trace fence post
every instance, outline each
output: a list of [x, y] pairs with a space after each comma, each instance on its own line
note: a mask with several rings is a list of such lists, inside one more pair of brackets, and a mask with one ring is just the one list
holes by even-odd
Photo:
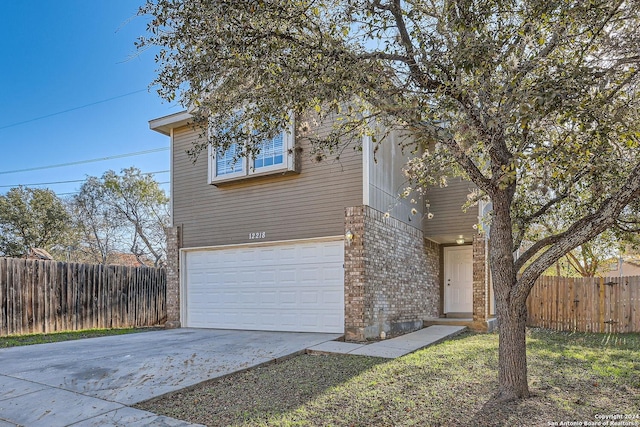
[[599, 283], [598, 287], [599, 291], [599, 328], [598, 332], [605, 332], [606, 328], [605, 319], [605, 288], [604, 284], [605, 282], [603, 277], [601, 277]]

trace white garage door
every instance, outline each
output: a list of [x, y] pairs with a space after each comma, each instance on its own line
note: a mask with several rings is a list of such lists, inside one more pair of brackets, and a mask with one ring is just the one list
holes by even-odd
[[187, 327], [285, 331], [342, 333], [344, 329], [344, 275], [343, 271], [344, 249], [342, 241], [318, 241], [265, 246], [250, 246], [213, 250], [186, 252], [185, 315], [183, 320]]

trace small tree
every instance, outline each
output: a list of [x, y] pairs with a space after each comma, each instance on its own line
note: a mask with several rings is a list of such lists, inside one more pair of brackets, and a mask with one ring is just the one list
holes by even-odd
[[95, 177], [89, 177], [82, 185], [78, 194], [70, 200], [69, 207], [75, 230], [78, 234], [78, 241], [74, 249], [77, 258], [84, 262], [104, 264], [109, 263], [111, 254], [121, 251], [123, 243], [126, 239], [126, 224], [113, 206], [104, 202], [105, 196], [104, 182]]
[[155, 266], [160, 265], [166, 254], [166, 238], [165, 229], [168, 223], [168, 198], [158, 184], [151, 176], [142, 174], [140, 170], [134, 167], [123, 170], [120, 175], [113, 171], [106, 171], [101, 178], [89, 177], [82, 187], [80, 192], [73, 200], [76, 224], [83, 230], [83, 246], [103, 263], [108, 262], [110, 254], [117, 250], [134, 254], [140, 263], [145, 264], [147, 259], [153, 260]]
[[62, 243], [66, 239], [69, 228], [69, 219], [63, 202], [50, 189], [39, 189], [24, 187], [17, 187], [9, 190], [6, 195], [0, 196], [0, 254], [9, 257], [20, 257], [26, 255], [31, 248], [42, 248], [48, 250], [54, 245]]
[[[211, 144], [226, 148], [234, 141], [246, 152], [256, 151], [259, 142], [286, 126], [291, 112], [299, 116], [315, 110], [321, 115], [338, 112], [342, 117], [334, 131], [320, 141], [327, 150], [335, 148], [349, 136], [372, 135], [378, 123], [410, 133], [417, 157], [407, 170], [418, 186], [426, 188], [444, 175], [457, 174], [474, 182], [480, 196], [492, 202], [489, 257], [500, 327], [498, 398], [510, 399], [528, 396], [525, 337], [526, 299], [539, 275], [573, 249], [613, 226], [634, 230], [638, 219], [629, 205], [640, 196], [640, 54], [640, 5], [639, 1], [471, 0], [288, 0], [149, 0], [140, 12], [151, 15], [149, 35], [139, 40], [139, 47], [160, 46], [158, 83], [160, 95], [193, 108], [196, 119], [224, 132], [211, 132], [208, 142], [194, 144], [194, 154]], [[540, 235], [522, 252], [522, 242], [532, 229], [542, 227], [557, 210], [571, 208], [573, 220], [554, 233]]]
[[581, 245], [577, 248], [567, 253], [566, 258], [569, 265], [582, 277], [594, 277], [598, 276], [606, 266], [607, 261], [619, 253], [616, 247], [609, 246], [609, 242], [600, 240], [595, 242], [588, 242]]

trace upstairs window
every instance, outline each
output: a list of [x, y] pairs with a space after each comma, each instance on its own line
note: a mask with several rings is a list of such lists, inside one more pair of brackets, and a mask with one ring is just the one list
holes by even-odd
[[245, 163], [242, 158], [237, 157], [238, 148], [237, 144], [232, 144], [227, 151], [220, 150], [216, 153], [214, 161], [215, 177], [224, 177], [228, 178], [234, 176], [240, 176], [244, 175]]
[[295, 171], [295, 165], [293, 124], [288, 129], [280, 133], [273, 138], [262, 142], [259, 153], [249, 159], [245, 157], [238, 157], [239, 147], [235, 142], [226, 150], [214, 150], [210, 145], [209, 150], [209, 183], [214, 184], [257, 176]]
[[283, 164], [287, 153], [285, 145], [285, 132], [282, 132], [271, 140], [265, 141], [261, 144], [260, 152], [253, 158], [252, 168], [257, 169], [281, 165]]

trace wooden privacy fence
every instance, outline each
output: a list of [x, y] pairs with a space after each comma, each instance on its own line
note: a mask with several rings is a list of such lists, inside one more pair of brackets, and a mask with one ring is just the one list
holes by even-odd
[[156, 325], [166, 320], [166, 274], [164, 269], [110, 265], [94, 265], [8, 258], [0, 258], [0, 335], [6, 335], [103, 328], [135, 327]]
[[628, 277], [586, 278], [573, 278], [541, 276], [534, 286], [527, 302], [528, 316], [528, 325], [562, 331], [599, 332], [615, 333], [640, 332], [640, 276]]

